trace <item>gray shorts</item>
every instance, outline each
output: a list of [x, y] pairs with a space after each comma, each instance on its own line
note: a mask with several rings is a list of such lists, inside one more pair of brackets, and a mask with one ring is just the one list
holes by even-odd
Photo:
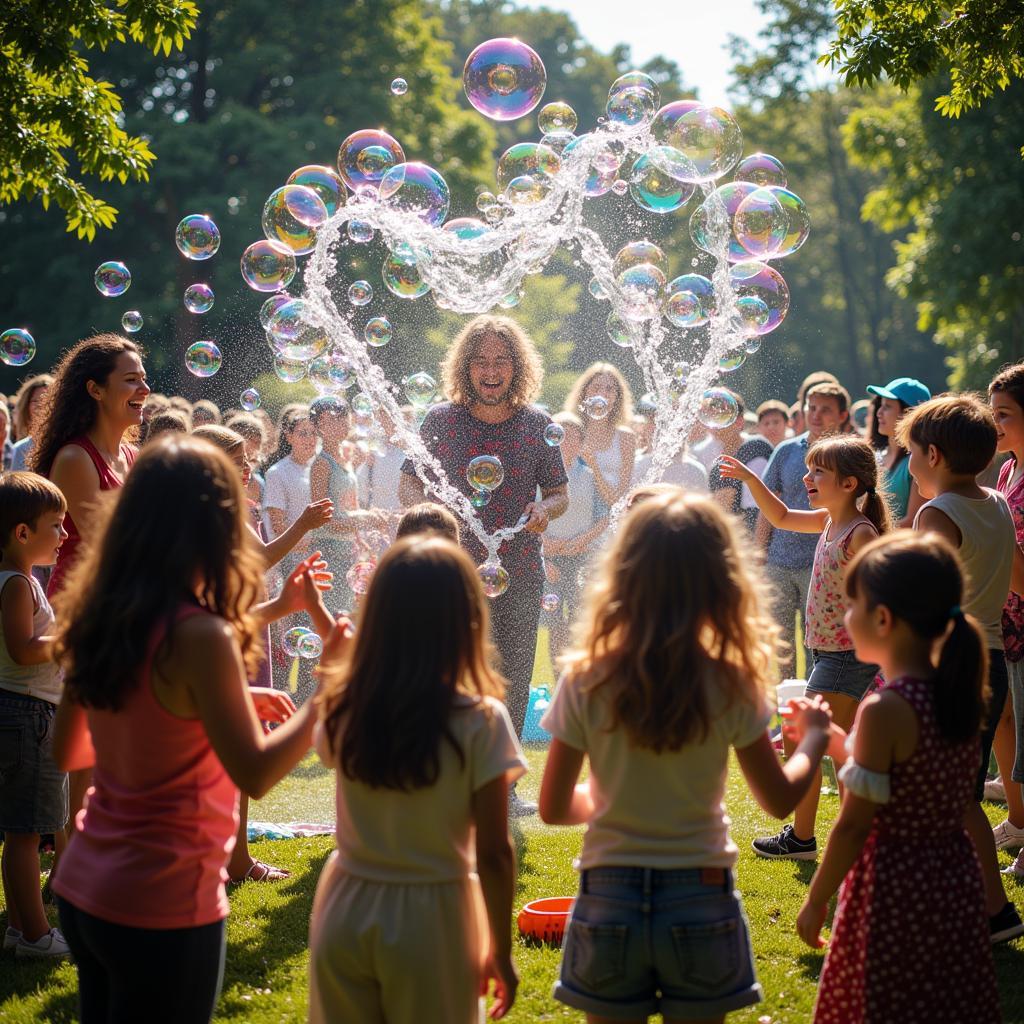
[[1009, 680], [1009, 689], [1012, 701], [1016, 732], [1016, 755], [1011, 778], [1014, 783], [1024, 783], [1024, 660], [1018, 661], [1011, 661], [1007, 658], [1006, 663]]
[[755, 974], [748, 924], [729, 870], [723, 868], [674, 870], [622, 867], [584, 869], [563, 946], [560, 977], [554, 988], [554, 998], [581, 1011], [610, 1018], [634, 1019], [660, 1013], [667, 1017], [701, 1019], [719, 1016], [761, 1001], [762, 991]]
[[0, 689], [0, 831], [14, 833], [49, 834], [65, 827], [69, 814], [67, 774], [57, 768], [52, 755], [52, 732], [56, 709], [50, 702]]
[[813, 665], [807, 684], [807, 694], [815, 693], [824, 695], [839, 693], [859, 701], [868, 693], [879, 671], [878, 665], [862, 663], [857, 660], [853, 651], [824, 651], [814, 650], [812, 653]]

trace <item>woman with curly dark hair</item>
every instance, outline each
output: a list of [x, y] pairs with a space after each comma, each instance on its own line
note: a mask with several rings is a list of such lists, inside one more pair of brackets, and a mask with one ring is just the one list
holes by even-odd
[[123, 337], [107, 333], [83, 339], [66, 352], [58, 364], [47, 398], [43, 420], [32, 456], [31, 468], [60, 487], [69, 505], [64, 524], [69, 536], [62, 546], [47, 589], [51, 596], [60, 591], [69, 568], [74, 562], [81, 539], [87, 535], [99, 492], [120, 488], [137, 452], [126, 440], [142, 422], [144, 401], [150, 392], [139, 346]]

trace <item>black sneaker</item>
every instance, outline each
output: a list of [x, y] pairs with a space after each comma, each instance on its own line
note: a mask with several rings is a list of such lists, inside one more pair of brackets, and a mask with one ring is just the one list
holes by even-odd
[[801, 840], [796, 837], [791, 824], [786, 824], [778, 835], [754, 839], [751, 845], [758, 856], [769, 859], [808, 860], [817, 860], [817, 846], [815, 837], [808, 840]]
[[997, 944], [1009, 941], [1024, 934], [1024, 924], [1014, 904], [1008, 901], [1001, 910], [989, 918], [990, 936], [992, 944]]

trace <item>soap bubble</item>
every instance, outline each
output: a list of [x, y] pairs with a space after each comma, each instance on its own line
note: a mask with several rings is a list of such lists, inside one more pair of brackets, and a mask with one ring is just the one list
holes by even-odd
[[739, 407], [735, 397], [728, 390], [721, 388], [710, 388], [705, 390], [701, 398], [697, 413], [698, 420], [706, 427], [710, 429], [724, 429], [732, 425], [739, 415]]
[[523, 206], [532, 205], [545, 199], [552, 187], [551, 182], [547, 179], [540, 179], [527, 175], [523, 175], [513, 179], [506, 188], [503, 194], [514, 206]]
[[358, 417], [372, 417], [374, 410], [374, 402], [372, 398], [364, 392], [359, 392], [353, 398], [351, 402], [351, 407], [354, 415]]
[[649, 95], [655, 108], [660, 104], [660, 91], [658, 85], [652, 77], [644, 72], [634, 70], [624, 74], [615, 80], [610, 87], [608, 96], [609, 100], [624, 92], [642, 91]]
[[611, 191], [618, 196], [623, 196], [627, 194], [629, 190], [629, 183], [623, 179], [616, 179], [612, 186]]
[[767, 188], [757, 188], [742, 200], [733, 219], [733, 230], [736, 240], [744, 250], [756, 259], [769, 258], [776, 253], [786, 238], [789, 219], [785, 210], [772, 190]]
[[205, 283], [196, 283], [187, 287], [184, 294], [184, 304], [186, 309], [193, 314], [203, 314], [209, 311], [214, 305], [214, 291]]
[[558, 610], [560, 603], [560, 599], [557, 593], [550, 592], [544, 594], [541, 599], [541, 608], [545, 611], [550, 613]]
[[545, 443], [552, 447], [558, 447], [562, 444], [565, 434], [564, 428], [558, 422], [549, 422], [545, 428], [543, 435]]
[[405, 154], [400, 144], [389, 134], [380, 130], [364, 129], [351, 134], [342, 142], [338, 155], [338, 167], [340, 175], [348, 187], [354, 192], [362, 185], [378, 185], [386, 172], [395, 166], [405, 161]]
[[221, 352], [217, 345], [211, 340], [202, 340], [194, 343], [185, 351], [185, 367], [195, 376], [205, 378], [212, 376], [217, 373], [221, 366], [222, 360]]
[[750, 334], [745, 338], [742, 346], [745, 352], [749, 355], [756, 354], [760, 349], [762, 344], [762, 340], [760, 336], [756, 334]]
[[391, 323], [384, 317], [374, 317], [367, 322], [364, 328], [364, 338], [371, 347], [381, 347], [387, 345], [391, 340], [393, 335]]
[[463, 83], [467, 97], [472, 106], [487, 117], [500, 121], [511, 121], [523, 116], [535, 108], [542, 98], [546, 85], [546, 71], [538, 53], [517, 39], [495, 38], [480, 44], [471, 52], [464, 66]]
[[[678, 326], [689, 327], [703, 326], [717, 311], [713, 284], [707, 277], [695, 274], [687, 274], [673, 279], [666, 287], [668, 295], [665, 306], [665, 313], [669, 320]], [[693, 296], [700, 306], [697, 311], [690, 310], [691, 300], [685, 296]], [[674, 298], [677, 294], [682, 298]], [[689, 319], [695, 315], [695, 319]]]
[[[591, 160], [590, 169], [583, 186], [584, 192], [588, 197], [593, 198], [603, 195], [611, 189], [617, 177], [620, 164], [611, 149], [605, 149]], [[562, 161], [566, 161], [580, 144], [582, 140], [589, 136], [584, 135], [579, 137], [566, 145], [562, 152]]]
[[546, 133], [541, 137], [540, 144], [546, 146], [551, 149], [561, 157], [566, 147], [576, 139], [576, 135], [570, 131], [555, 131]]
[[688, 381], [692, 368], [689, 362], [681, 360], [673, 364], [672, 371], [673, 380], [678, 384], [685, 385]]
[[765, 264], [751, 261], [735, 264], [730, 271], [730, 282], [737, 295], [737, 301], [747, 297], [759, 298], [769, 312], [764, 322], [750, 328], [754, 333], [764, 335], [777, 328], [788, 312], [790, 297], [788, 287], [782, 275], [775, 269]]
[[633, 337], [629, 325], [625, 319], [613, 312], [608, 318], [606, 325], [607, 333], [612, 342], [618, 346], [624, 348], [630, 348], [633, 344]]
[[386, 206], [401, 213], [414, 215], [422, 222], [431, 226], [439, 226], [447, 216], [450, 205], [450, 192], [445, 179], [434, 169], [423, 163], [400, 163], [389, 169], [380, 180], [380, 200]]
[[315, 190], [301, 185], [287, 185], [273, 191], [264, 205], [261, 224], [266, 238], [270, 241], [284, 246], [299, 256], [315, 250], [317, 229], [326, 222], [328, 215], [327, 208]]
[[524, 176], [540, 179], [550, 179], [557, 175], [561, 167], [561, 160], [558, 153], [549, 147], [540, 143], [526, 142], [515, 144], [507, 149], [498, 160], [496, 178], [501, 188], [505, 189], [514, 179]]
[[352, 283], [348, 290], [348, 298], [351, 303], [358, 307], [363, 306], [372, 301], [373, 295], [373, 289], [369, 282], [363, 280], [359, 280]]
[[291, 359], [278, 355], [274, 357], [273, 368], [275, 375], [282, 381], [286, 383], [294, 383], [303, 379], [307, 372], [307, 363], [300, 360]]
[[474, 490], [493, 491], [501, 485], [504, 479], [504, 470], [500, 459], [491, 455], [481, 455], [472, 459], [467, 466], [466, 475], [467, 481]]
[[265, 240], [252, 243], [244, 252], [240, 262], [241, 274], [247, 285], [254, 290], [262, 292], [275, 292], [287, 287], [295, 275], [297, 268], [294, 253], [283, 245]]
[[470, 502], [473, 507], [477, 509], [487, 506], [491, 500], [491, 492], [483, 490], [477, 490], [472, 493], [470, 497]]
[[736, 307], [742, 323], [747, 333], [757, 334], [759, 329], [767, 323], [770, 317], [770, 311], [768, 306], [759, 296], [751, 294], [742, 296], [736, 300]]
[[143, 327], [144, 319], [140, 311], [136, 310], [129, 310], [124, 313], [121, 318], [122, 329], [129, 333], [136, 333]]
[[486, 190], [479, 193], [476, 200], [476, 207], [480, 212], [484, 213], [497, 205], [497, 197], [491, 192]]
[[561, 101], [545, 104], [538, 113], [538, 127], [543, 134], [558, 132], [574, 133], [578, 123], [577, 114], [571, 106]]
[[496, 562], [488, 561], [478, 566], [477, 570], [485, 595], [489, 598], [494, 598], [499, 596], [507, 590], [509, 583], [509, 576], [506, 570]]
[[784, 188], [787, 184], [787, 176], [783, 164], [776, 158], [768, 154], [758, 152], [744, 158], [737, 165], [734, 175], [734, 180], [752, 183], [760, 187], [771, 186], [780, 186]]
[[607, 300], [608, 294], [601, 282], [594, 276], [590, 281], [588, 287], [589, 292], [595, 299], [602, 300]]
[[610, 407], [607, 399], [600, 395], [593, 395], [584, 399], [580, 406], [580, 412], [589, 418], [595, 420], [601, 420], [607, 417], [610, 411]]
[[610, 122], [627, 127], [631, 127], [651, 123], [657, 111], [657, 102], [654, 96], [647, 90], [639, 88], [626, 88], [614, 93], [609, 96], [606, 106], [606, 114]]
[[655, 266], [663, 272], [667, 270], [668, 262], [663, 250], [653, 243], [645, 240], [628, 243], [619, 250], [614, 259], [612, 266], [612, 273], [617, 277], [625, 270], [630, 267], [642, 264], [649, 264]]
[[633, 163], [629, 177], [629, 193], [634, 203], [643, 209], [660, 214], [673, 212], [685, 204], [693, 194], [694, 186], [670, 175], [664, 169], [659, 155], [666, 147], [655, 147], [650, 152], [642, 155]]
[[33, 337], [27, 330], [19, 328], [12, 328], [4, 331], [0, 335], [0, 361], [9, 366], [23, 366], [32, 360], [36, 353], [36, 344]]
[[656, 266], [646, 263], [630, 266], [619, 274], [616, 281], [622, 303], [621, 314], [631, 321], [640, 322], [656, 318], [660, 315], [666, 281], [665, 274]]
[[323, 328], [309, 321], [310, 307], [304, 299], [294, 299], [279, 308], [271, 318], [267, 329], [269, 342], [276, 354], [292, 360], [308, 361], [320, 355], [329, 345], [329, 336]]
[[202, 214], [192, 214], [183, 218], [176, 227], [175, 240], [178, 249], [186, 258], [199, 261], [211, 258], [219, 249], [221, 238], [218, 227], [210, 217]]
[[353, 370], [342, 353], [331, 350], [309, 362], [306, 375], [320, 395], [331, 395], [339, 393], [352, 385], [354, 378]]
[[346, 582], [353, 593], [357, 595], [365, 595], [368, 591], [373, 574], [376, 568], [376, 563], [369, 560], [363, 560], [352, 565], [346, 573]]
[[390, 90], [393, 95], [400, 96], [405, 95], [408, 90], [408, 82], [403, 78], [397, 77], [391, 81]]
[[429, 285], [424, 281], [419, 271], [415, 260], [408, 257], [403, 258], [393, 254], [384, 260], [382, 267], [382, 278], [388, 290], [400, 298], [412, 300], [425, 295], [430, 289]]
[[793, 192], [781, 187], [769, 186], [768, 190], [775, 196], [786, 214], [787, 224], [784, 237], [776, 249], [771, 258], [781, 258], [791, 254], [803, 245], [810, 232], [810, 216], [802, 199]]
[[271, 296], [265, 300], [261, 307], [259, 317], [261, 325], [264, 329], [268, 328], [270, 320], [276, 311], [288, 302], [292, 301], [292, 296], [286, 292], [280, 292]]
[[127, 291], [131, 283], [131, 275], [124, 263], [116, 261], [109, 261], [100, 264], [95, 272], [94, 279], [96, 287], [104, 297], [116, 297]]
[[289, 629], [285, 632], [282, 638], [282, 646], [286, 655], [293, 658], [298, 656], [298, 646], [301, 639], [312, 631], [305, 627], [297, 626]]
[[261, 398], [257, 389], [253, 388], [247, 388], [240, 394], [240, 406], [244, 411], [251, 412], [260, 407], [261, 402]]
[[733, 372], [741, 367], [746, 360], [746, 352], [741, 348], [737, 349], [731, 349], [719, 357], [718, 366], [721, 371], [727, 373]]
[[[727, 259], [734, 263], [749, 260], [750, 255], [737, 239], [734, 227], [735, 216], [744, 200], [760, 189], [751, 182], [730, 182], [720, 186], [696, 208], [690, 218], [689, 227], [691, 238], [697, 247], [714, 255], [717, 247], [717, 238], [724, 233], [728, 235]], [[725, 212], [723, 221], [722, 206]]]
[[421, 371], [404, 378], [403, 385], [406, 397], [415, 408], [424, 408], [430, 404], [437, 392], [437, 382], [430, 374]]
[[368, 222], [356, 219], [353, 219], [348, 221], [346, 230], [349, 238], [353, 241], [359, 243], [364, 243], [372, 241], [374, 234], [374, 227]]
[[295, 170], [288, 178], [286, 184], [304, 186], [311, 189], [317, 194], [327, 210], [328, 216], [332, 216], [345, 202], [345, 187], [339, 175], [329, 167], [317, 165], [306, 165]]
[[742, 153], [742, 133], [732, 115], [719, 107], [706, 107], [694, 101], [683, 100], [666, 105], [659, 110], [652, 124], [652, 132], [656, 140], [670, 151], [661, 155], [669, 166], [672, 176], [694, 184], [712, 181], [726, 173], [737, 164]]
[[316, 632], [308, 631], [300, 637], [296, 645], [298, 657], [311, 660], [319, 658], [323, 650], [323, 642], [320, 636]]

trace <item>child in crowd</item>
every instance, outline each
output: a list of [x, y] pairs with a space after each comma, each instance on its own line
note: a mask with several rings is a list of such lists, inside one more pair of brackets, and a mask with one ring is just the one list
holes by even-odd
[[458, 520], [445, 506], [432, 502], [422, 502], [405, 510], [398, 523], [396, 534], [396, 539], [427, 532], [434, 532], [446, 537], [456, 544], [460, 544], [460, 531]]
[[[142, 1017], [181, 1024], [202, 1024], [211, 1018], [223, 970], [226, 864], [236, 834], [238, 787], [259, 798], [297, 763], [312, 743], [313, 704], [296, 712], [287, 694], [246, 685], [262, 652], [258, 631], [263, 617], [306, 609], [322, 636], [333, 629], [307, 562], [300, 563], [271, 607], [254, 607], [262, 585], [263, 561], [248, 529], [242, 480], [227, 456], [204, 439], [168, 438], [144, 450], [114, 503], [93, 521], [97, 539], [74, 568], [56, 602], [60, 623], [55, 654], [66, 675], [55, 727], [54, 756], [64, 770], [94, 767], [94, 783], [53, 881], [63, 929], [77, 966], [80, 1019], [87, 1024]], [[283, 723], [267, 735], [258, 719]]]
[[200, 399], [193, 404], [192, 409], [191, 425], [193, 429], [208, 425], [221, 425], [222, 417], [219, 407], [210, 399]]
[[[823, 945], [820, 935], [830, 899], [842, 882], [814, 1017], [815, 1024], [928, 1024], [939, 1021], [997, 1024], [1001, 1019], [978, 859], [964, 825], [973, 797], [986, 690], [986, 641], [975, 619], [963, 612], [963, 580], [957, 556], [940, 537], [901, 531], [867, 545], [852, 562], [846, 581], [846, 624], [861, 662], [879, 662], [887, 682], [882, 691], [867, 698], [858, 711], [856, 729], [848, 738], [834, 725], [830, 751], [835, 759], [851, 754], [840, 774], [845, 786], [840, 813], [796, 924], [800, 937], [814, 949]], [[801, 723], [783, 728], [797, 741], [804, 731]]]
[[70, 951], [62, 933], [47, 922], [40, 891], [39, 836], [60, 833], [68, 818], [68, 783], [66, 774], [58, 769], [52, 754], [54, 717], [61, 692], [61, 675], [51, 656], [54, 614], [32, 568], [53, 565], [66, 534], [62, 525], [67, 506], [60, 490], [43, 477], [25, 471], [0, 474], [0, 709], [0, 829], [3, 833], [2, 878], [8, 921], [2, 949], [14, 949], [17, 957], [63, 957]]
[[237, 410], [230, 413], [225, 420], [225, 426], [239, 434], [244, 439], [246, 458], [251, 470], [247, 490], [248, 498], [262, 508], [265, 490], [265, 481], [260, 469], [262, 461], [262, 452], [267, 442], [266, 432], [263, 422], [256, 416], [248, 412]]
[[322, 658], [323, 713], [315, 744], [321, 758], [337, 772], [337, 847], [321, 874], [310, 924], [310, 1021], [387, 1021], [391, 1024], [477, 1024], [482, 985], [494, 980], [497, 998], [491, 1017], [504, 1017], [514, 1001], [518, 979], [511, 958], [511, 920], [515, 867], [507, 820], [509, 787], [527, 768], [502, 698], [503, 682], [492, 667], [487, 602], [472, 561], [450, 539], [418, 534], [401, 539], [381, 558], [367, 593], [354, 639], [338, 634]]
[[[774, 528], [818, 535], [805, 614], [805, 644], [812, 652], [813, 666], [807, 684], [807, 693], [828, 700], [835, 722], [843, 729], [851, 728], [858, 705], [874, 681], [878, 666], [858, 661], [844, 623], [843, 574], [857, 551], [891, 527], [888, 506], [878, 490], [878, 468], [870, 444], [854, 435], [837, 435], [817, 441], [808, 451], [804, 482], [811, 510], [790, 509], [737, 460], [722, 456], [721, 475], [747, 482], [760, 508]], [[817, 856], [815, 825], [821, 780], [798, 806], [793, 824], [788, 824], [776, 835], [754, 839], [753, 848], [759, 856], [775, 859], [815, 860]]]
[[[991, 410], [972, 395], [945, 395], [929, 400], [908, 411], [896, 426], [896, 441], [909, 452], [909, 469], [925, 502], [915, 517], [915, 529], [938, 533], [958, 552], [968, 581], [964, 611], [976, 618], [984, 633], [989, 656], [988, 682], [990, 697], [982, 730], [975, 802], [971, 805], [966, 822], [981, 865], [993, 941], [1003, 941], [1024, 933], [1024, 924], [1012, 903], [1007, 901], [1000, 874], [994, 835], [981, 804], [994, 736], [1007, 697], [1008, 683], [1001, 616], [1013, 581], [1015, 558], [1019, 558], [1013, 519], [1003, 495], [978, 485], [975, 477], [989, 465], [995, 455], [998, 434]], [[1024, 582], [1014, 580], [1014, 592], [1024, 593]]]
[[[810, 510], [804, 478], [806, 471], [806, 458], [809, 447], [826, 435], [842, 432], [848, 419], [849, 393], [836, 383], [827, 380], [808, 386], [803, 402], [806, 431], [778, 445], [774, 450], [762, 477], [765, 484], [790, 510]], [[775, 615], [785, 642], [790, 643], [795, 636], [796, 616], [805, 608], [816, 543], [814, 537], [785, 530], [773, 530], [770, 521], [762, 514], [755, 523], [755, 540], [767, 550], [765, 570], [775, 592]], [[810, 651], [805, 647], [806, 662], [810, 671]], [[810, 376], [808, 381], [818, 377], [821, 373]]]
[[777, 400], [767, 400], [759, 405], [756, 411], [757, 419], [757, 432], [774, 448], [786, 439], [789, 426], [789, 408], [785, 403]]
[[[1024, 752], [1024, 598], [1011, 590], [1002, 614], [1002, 627], [1011, 701], [1006, 702], [994, 739], [994, 748], [1004, 786], [1008, 819], [996, 826], [994, 833], [998, 849], [1024, 848]], [[989, 385], [989, 397], [997, 433], [997, 451], [1011, 455], [1000, 468], [997, 488], [1007, 501], [1014, 522], [1018, 546], [1024, 541], [1024, 395], [1024, 364], [1016, 364], [1001, 371]], [[1019, 853], [1014, 863], [1003, 872], [1024, 879], [1024, 853]]]
[[[767, 729], [772, 713], [765, 696], [778, 637], [741, 528], [710, 497], [674, 491], [648, 497], [629, 511], [591, 591], [557, 692], [541, 723], [553, 736], [542, 784], [539, 813], [548, 824], [587, 824], [580, 861], [580, 888], [566, 933], [556, 999], [587, 1013], [590, 1021], [620, 1018], [638, 1021], [660, 1012], [668, 1019], [721, 1020], [726, 1013], [760, 1001], [746, 918], [732, 880], [738, 850], [730, 839], [723, 801], [731, 747], [756, 801], [771, 815], [785, 816], [808, 789], [828, 741], [829, 716], [817, 702], [806, 702], [798, 712], [806, 735], [796, 755], [783, 767], [775, 755]], [[590, 781], [577, 785], [584, 758], [590, 759]]]
[[191, 428], [185, 414], [176, 409], [168, 408], [151, 417], [146, 425], [145, 438], [145, 443], [149, 444], [167, 433], [188, 434]]

